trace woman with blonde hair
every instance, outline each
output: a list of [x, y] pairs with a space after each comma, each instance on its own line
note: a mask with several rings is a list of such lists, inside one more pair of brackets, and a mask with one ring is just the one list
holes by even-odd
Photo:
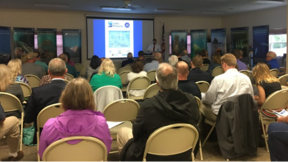
[[21, 76], [22, 70], [21, 68], [22, 62], [20, 59], [13, 59], [9, 61], [8, 66], [9, 67], [11, 71], [12, 79], [16, 82], [21, 82], [25, 83], [29, 85], [29, 83], [27, 79], [22, 75]]
[[[281, 85], [278, 79], [270, 74], [270, 70], [266, 63], [258, 63], [253, 69], [252, 71], [256, 84], [259, 94], [254, 96], [254, 98], [257, 102], [258, 106], [261, 106], [265, 101], [268, 96], [275, 92], [279, 90], [281, 90]], [[277, 118], [277, 116], [270, 110], [263, 110], [261, 113], [265, 116], [271, 118]], [[280, 111], [283, 109], [278, 109], [274, 111]]]
[[[108, 153], [111, 148], [112, 140], [108, 126], [106, 120], [104, 116], [101, 112], [96, 112], [94, 111], [96, 103], [95, 104], [93, 92], [89, 84], [85, 79], [81, 78], [77, 78], [69, 82], [62, 93], [60, 98], [61, 108], [65, 111], [57, 117], [49, 119], [45, 124], [42, 131], [40, 139], [39, 148], [39, 154], [41, 158], [45, 149], [51, 144], [56, 141], [63, 138], [74, 136], [82, 136], [93, 137], [97, 138], [103, 142], [106, 146]], [[69, 141], [68, 144], [76, 144], [80, 142], [78, 139], [74, 141]]]
[[112, 60], [107, 58], [108, 59], [104, 59], [100, 66], [98, 73], [99, 74], [96, 74], [91, 77], [90, 84], [93, 90], [93, 92], [97, 90], [99, 88], [104, 86], [108, 86], [109, 85], [119, 87], [117, 88], [122, 88], [122, 85], [120, 76], [117, 74], [113, 63]]

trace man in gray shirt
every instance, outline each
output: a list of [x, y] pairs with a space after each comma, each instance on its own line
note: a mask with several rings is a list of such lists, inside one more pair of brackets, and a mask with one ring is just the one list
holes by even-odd
[[36, 60], [37, 53], [31, 52], [27, 54], [27, 62], [22, 65], [22, 75], [31, 74], [35, 75], [41, 79], [44, 74], [44, 70], [40, 65], [34, 64]]
[[152, 62], [148, 63], [146, 63], [144, 67], [144, 71], [148, 72], [154, 70], [158, 69], [159, 63], [161, 60], [162, 54], [160, 53], [155, 53], [154, 56], [154, 60], [153, 58]]

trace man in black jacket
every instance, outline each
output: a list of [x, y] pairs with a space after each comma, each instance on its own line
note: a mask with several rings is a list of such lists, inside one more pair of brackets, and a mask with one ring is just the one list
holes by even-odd
[[36, 138], [37, 126], [37, 117], [40, 111], [47, 106], [51, 105], [52, 104], [58, 103], [62, 92], [66, 85], [65, 81], [62, 79], [64, 79], [67, 72], [67, 69], [64, 61], [59, 58], [54, 58], [56, 59], [52, 59], [49, 63], [48, 69], [48, 73], [52, 79], [51, 83], [35, 88], [32, 89], [32, 93], [28, 100], [27, 105], [24, 121], [25, 123], [29, 123], [34, 122], [35, 132], [34, 139], [33, 143], [36, 144], [37, 142]]
[[[156, 130], [161, 127], [177, 123], [188, 123], [198, 128], [197, 124], [199, 117], [199, 111], [197, 103], [195, 98], [190, 94], [183, 92], [177, 88], [177, 72], [175, 68], [170, 65], [166, 63], [161, 63], [159, 67], [156, 72], [156, 81], [160, 88], [160, 92], [155, 96], [151, 98], [144, 101], [141, 105], [135, 122], [133, 126], [133, 133], [131, 129], [125, 127], [119, 130], [117, 137], [118, 144], [121, 155], [121, 160], [134, 161], [138, 161], [142, 160], [145, 148], [146, 142], [151, 134]], [[191, 157], [191, 149], [185, 152], [177, 155], [169, 156], [158, 156], [148, 155], [146, 160], [172, 160], [176, 161], [183, 160], [188, 161]]]
[[188, 78], [188, 80], [190, 80], [194, 82], [203, 81], [205, 81], [209, 83], [210, 84], [213, 78], [212, 78], [211, 74], [210, 74], [207, 72], [203, 71], [200, 69], [203, 64], [203, 58], [199, 55], [195, 55], [197, 56], [193, 57], [191, 64], [192, 68], [189, 73]]
[[133, 61], [133, 56], [131, 52], [130, 51], [127, 55], [127, 60], [122, 61], [121, 67], [123, 67], [127, 65], [128, 64], [132, 64], [134, 60]]

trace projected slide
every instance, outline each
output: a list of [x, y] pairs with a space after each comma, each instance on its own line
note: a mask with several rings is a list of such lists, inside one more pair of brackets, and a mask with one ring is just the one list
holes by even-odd
[[116, 19], [108, 18], [87, 18], [87, 29], [88, 47], [88, 51], [87, 58], [89, 59], [96, 55], [101, 58], [101, 57], [110, 58], [127, 58], [127, 55], [130, 51], [134, 57], [138, 57], [138, 52], [142, 50], [146, 50], [152, 42], [154, 33], [154, 19], [124, 19], [114, 18]]

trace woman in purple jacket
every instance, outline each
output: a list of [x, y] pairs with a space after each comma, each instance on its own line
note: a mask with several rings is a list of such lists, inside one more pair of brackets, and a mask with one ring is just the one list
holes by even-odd
[[[108, 153], [110, 151], [111, 147], [112, 140], [109, 129], [103, 114], [100, 112], [95, 112], [95, 103], [93, 93], [91, 88], [89, 84], [85, 79], [81, 78], [77, 78], [68, 83], [62, 94], [60, 98], [61, 107], [65, 110], [62, 114], [55, 118], [52, 118], [47, 121], [44, 126], [41, 134], [39, 146], [39, 154], [41, 159], [45, 149], [53, 142], [66, 137], [77, 136], [83, 136], [94, 137], [100, 139], [106, 145]], [[68, 141], [69, 144], [75, 144], [81, 141], [79, 140]]]

